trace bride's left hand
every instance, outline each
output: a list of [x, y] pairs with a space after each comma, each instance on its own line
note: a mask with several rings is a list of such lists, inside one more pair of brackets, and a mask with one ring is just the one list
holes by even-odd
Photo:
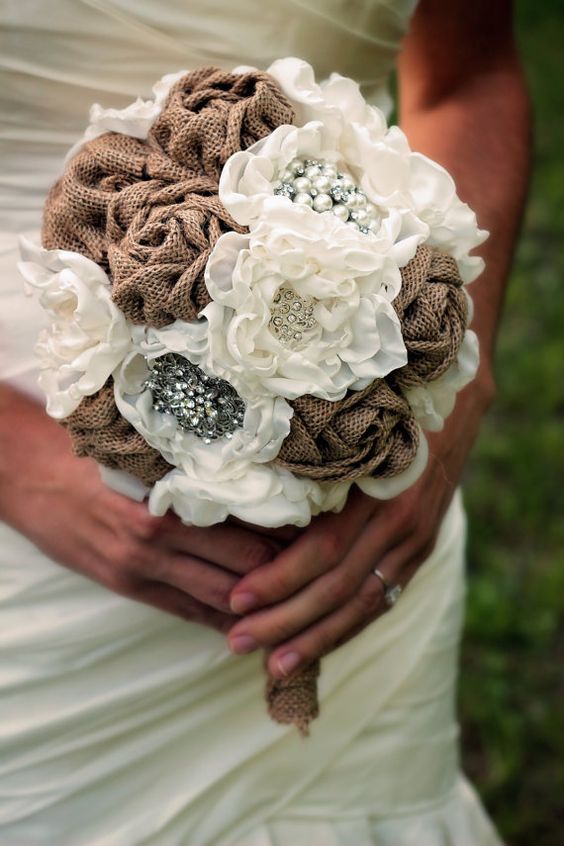
[[441, 523], [460, 478], [467, 454], [475, 437], [480, 416], [473, 405], [473, 415], [458, 407], [443, 431], [428, 438], [431, 453], [426, 471], [416, 484], [393, 500], [381, 501], [370, 498], [354, 486], [344, 509], [338, 514], [326, 513], [319, 516], [287, 547], [272, 561], [246, 574], [232, 591], [231, 606], [234, 613], [245, 615], [228, 631], [231, 651], [242, 654], [263, 646], [271, 650], [267, 668], [276, 677], [283, 678], [346, 642], [387, 610], [382, 581], [371, 572], [377, 566], [390, 585], [406, 586], [417, 570], [433, 550]]

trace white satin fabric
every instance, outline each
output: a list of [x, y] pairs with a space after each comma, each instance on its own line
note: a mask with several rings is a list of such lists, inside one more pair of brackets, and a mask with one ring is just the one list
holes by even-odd
[[[392, 611], [324, 660], [320, 683], [321, 713], [306, 741], [294, 729], [276, 725], [265, 715], [261, 655], [231, 656], [221, 635], [112, 593], [48, 559], [21, 535], [0, 524], [0, 842], [15, 846], [453, 846], [499, 846], [499, 842], [473, 790], [460, 774], [454, 701], [464, 589], [464, 514], [458, 494], [444, 520], [437, 547]], [[386, 102], [383, 86], [416, 0], [239, 0], [235, 7], [224, 0], [53, 0], [22, 0], [0, 6], [0, 190], [0, 377], [38, 397], [36, 366], [31, 350], [44, 318], [37, 303], [23, 295], [23, 283], [16, 270], [18, 232], [37, 240], [43, 196], [61, 168], [66, 150], [82, 135], [91, 101], [121, 108], [138, 95], [148, 96], [152, 83], [167, 71], [204, 64], [267, 66], [275, 57], [296, 54], [313, 63], [319, 79], [335, 70], [358, 79], [372, 102]]]

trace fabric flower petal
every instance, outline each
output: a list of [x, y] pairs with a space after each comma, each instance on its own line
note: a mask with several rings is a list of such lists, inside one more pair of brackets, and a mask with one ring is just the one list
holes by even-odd
[[431, 431], [439, 431], [443, 428], [445, 419], [449, 416], [454, 407], [457, 393], [475, 377], [479, 363], [479, 345], [477, 335], [471, 330], [467, 330], [455, 361], [445, 373], [437, 379], [410, 389], [405, 394], [417, 419], [424, 429]]
[[341, 399], [349, 388], [356, 390], [406, 364], [407, 356], [399, 320], [390, 302], [395, 293], [395, 266], [386, 257], [390, 242], [362, 238], [335, 219], [297, 209], [294, 215], [282, 204], [270, 208], [268, 216], [247, 235], [228, 233], [217, 241], [206, 268], [206, 284], [213, 300], [200, 314], [207, 318], [209, 334], [208, 369], [228, 379], [247, 380], [255, 391], [277, 394], [291, 400], [305, 393], [331, 400]]
[[124, 357], [131, 343], [130, 325], [111, 299], [109, 278], [98, 264], [79, 254], [61, 250], [45, 250], [23, 237], [20, 241], [22, 260], [18, 266], [31, 290], [39, 290], [39, 300], [51, 319], [51, 324], [39, 337], [36, 347], [41, 369], [39, 381], [47, 396], [47, 413], [57, 419], [66, 418], [77, 408], [83, 398], [93, 394], [102, 387], [116, 366]]

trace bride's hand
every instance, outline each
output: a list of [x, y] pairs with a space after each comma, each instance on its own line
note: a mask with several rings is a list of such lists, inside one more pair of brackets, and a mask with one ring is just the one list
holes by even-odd
[[223, 524], [208, 528], [185, 527], [173, 514], [158, 518], [151, 516], [144, 504], [135, 502], [109, 489], [101, 480], [96, 464], [91, 459], [77, 458], [72, 454], [68, 434], [32, 402], [5, 386], [0, 386], [0, 517], [30, 539], [52, 559], [122, 595], [153, 606], [183, 618], [205, 624], [223, 632], [227, 631], [236, 619], [229, 611], [229, 594], [243, 574], [272, 559], [281, 547], [276, 538], [258, 534], [240, 525]]
[[377, 566], [389, 584], [405, 587], [432, 550], [445, 512], [460, 478], [466, 457], [477, 432], [479, 420], [491, 399], [488, 390], [482, 398], [477, 386], [473, 398], [456, 409], [443, 431], [429, 439], [431, 456], [424, 474], [414, 486], [393, 500], [377, 502], [353, 488], [343, 511], [338, 514], [326, 513], [314, 519], [308, 528], [274, 560], [244, 577], [233, 591], [231, 598], [232, 611], [247, 615], [229, 631], [229, 644], [235, 653], [249, 652], [258, 647], [272, 648], [267, 667], [273, 675], [282, 678], [343, 644], [387, 610], [382, 580], [370, 572]]

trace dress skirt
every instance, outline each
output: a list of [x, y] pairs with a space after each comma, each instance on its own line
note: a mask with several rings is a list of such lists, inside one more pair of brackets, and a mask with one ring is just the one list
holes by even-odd
[[6, 526], [0, 527], [0, 842], [9, 846], [429, 846], [499, 846], [499, 842], [472, 788], [460, 773], [455, 708], [458, 650], [463, 612], [465, 517], [458, 492], [443, 522], [436, 549], [415, 576], [393, 609], [322, 661], [319, 716], [305, 740], [294, 728], [277, 725], [267, 716], [263, 697], [264, 675], [260, 653], [232, 656], [222, 635], [121, 596], [49, 560], [27, 540]]

